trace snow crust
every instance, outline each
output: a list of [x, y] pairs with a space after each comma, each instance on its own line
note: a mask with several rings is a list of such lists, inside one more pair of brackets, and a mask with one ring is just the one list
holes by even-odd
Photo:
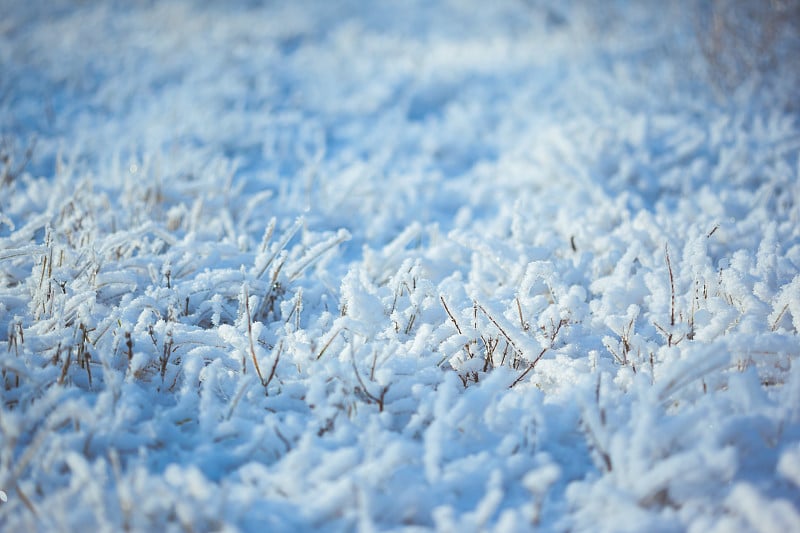
[[800, 141], [796, 19], [778, 27], [770, 62], [726, 86], [700, 49], [712, 27], [703, 3], [687, 2], [246, 2], [0, 2], [0, 178], [0, 528], [4, 531], [732, 531], [800, 531]]

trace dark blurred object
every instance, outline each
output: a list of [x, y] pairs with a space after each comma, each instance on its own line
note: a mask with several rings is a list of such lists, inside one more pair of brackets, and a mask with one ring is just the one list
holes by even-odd
[[719, 90], [730, 91], [755, 75], [797, 76], [800, 70], [800, 0], [712, 0], [695, 4], [697, 38], [702, 52], [707, 62], [710, 76]]

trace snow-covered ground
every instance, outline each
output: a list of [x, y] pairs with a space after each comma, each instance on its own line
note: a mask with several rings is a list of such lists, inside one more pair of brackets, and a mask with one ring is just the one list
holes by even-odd
[[788, 2], [737, 2], [730, 17], [699, 2], [458, 1], [444, 2], [201, 2], [0, 0], [0, 487], [0, 531], [148, 531], [775, 531], [800, 531], [800, 144], [798, 8]]

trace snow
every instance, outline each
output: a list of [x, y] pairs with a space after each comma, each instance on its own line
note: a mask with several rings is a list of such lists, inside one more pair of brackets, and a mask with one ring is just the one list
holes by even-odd
[[248, 531], [800, 531], [800, 126], [797, 100], [800, 12], [793, 3], [735, 3], [672, 2], [355, 2], [78, 2], [0, 2], [0, 384], [0, 530], [9, 531], [81, 530]]

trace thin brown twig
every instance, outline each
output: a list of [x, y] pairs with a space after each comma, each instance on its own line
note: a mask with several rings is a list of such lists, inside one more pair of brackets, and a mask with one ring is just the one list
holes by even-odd
[[379, 408], [379, 412], [383, 412], [385, 395], [388, 389], [388, 386], [383, 388], [379, 398], [370, 393], [361, 377], [356, 364], [355, 355], [355, 346], [354, 342], [351, 346], [351, 360], [354, 372], [357, 379], [365, 396], [369, 401], [377, 404]]
[[326, 343], [323, 347], [320, 352], [315, 359], [319, 360], [333, 341], [339, 334], [342, 330], [343, 329], [340, 329], [336, 331]]
[[534, 360], [534, 361], [530, 363], [526, 369], [508, 388], [513, 388], [517, 384], [523, 380], [531, 370], [533, 370], [537, 363], [543, 356], [548, 349], [544, 347]]
[[[459, 325], [454, 316], [447, 305], [443, 296], [440, 296], [440, 299], [444, 308], [450, 319], [453, 323], [457, 331], [460, 335], [464, 335]], [[469, 343], [464, 345], [464, 349], [469, 359], [473, 358], [469, 345]]]
[[529, 328], [529, 326], [526, 326], [523, 315], [521, 307], [521, 304], [518, 297], [514, 299], [516, 303], [522, 329], [526, 332]]
[[247, 323], [248, 334], [250, 353], [254, 366], [260, 381], [263, 385], [265, 384], [257, 359], [254, 346], [252, 327], [252, 320], [249, 303], [249, 295], [246, 285], [243, 289], [244, 295]]
[[666, 262], [668, 267], [670, 286], [671, 295], [670, 316], [670, 324], [673, 328], [675, 325], [675, 297], [674, 276], [669, 253], [668, 244], [665, 247], [665, 254]]
[[440, 299], [444, 308], [450, 319], [453, 323], [456, 329], [459, 334], [463, 334], [463, 333], [459, 325], [451, 312], [448, 307], [443, 296], [440, 296]]
[[499, 324], [492, 315], [491, 316], [481, 304], [477, 304], [478, 307], [487, 317], [498, 329], [512, 346], [517, 353], [524, 354], [516, 345], [513, 340]]
[[269, 376], [264, 384], [265, 392], [268, 386], [276, 374], [277, 365], [278, 365], [283, 347], [283, 343], [282, 340], [279, 344], [274, 363], [273, 364]]

